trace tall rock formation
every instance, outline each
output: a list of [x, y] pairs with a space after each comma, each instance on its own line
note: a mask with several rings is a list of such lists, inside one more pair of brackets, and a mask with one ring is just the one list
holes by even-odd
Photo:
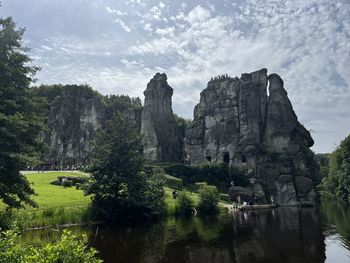
[[139, 131], [141, 127], [141, 118], [142, 106], [139, 98], [131, 98], [127, 96], [103, 96], [89, 87], [84, 85], [53, 85], [36, 87], [32, 89], [33, 95], [42, 99], [47, 102], [43, 108], [46, 114], [46, 123], [47, 129], [43, 130], [42, 136], [47, 148], [44, 154], [43, 164], [48, 169], [62, 169], [75, 167], [88, 164], [93, 148], [95, 137], [97, 130], [105, 125], [108, 120], [112, 118], [117, 113], [124, 114], [133, 124]]
[[[209, 81], [207, 88], [202, 91], [199, 104], [195, 106], [193, 123], [186, 129], [185, 150], [185, 161], [192, 165], [207, 163], [224, 163], [245, 168], [247, 175], [251, 180], [253, 189], [262, 193], [268, 198], [272, 195], [279, 204], [293, 205], [298, 204], [313, 203], [316, 197], [313, 183], [314, 175], [314, 166], [313, 155], [309, 147], [313, 146], [313, 141], [309, 133], [298, 121], [283, 85], [282, 79], [276, 74], [267, 75], [267, 70], [263, 69], [249, 74], [242, 74], [241, 78], [233, 78], [222, 76]], [[267, 92], [267, 86], [269, 90], [269, 96]]]
[[145, 91], [144, 92], [145, 98], [141, 121], [141, 131], [144, 141], [144, 152], [147, 158], [152, 161], [167, 162], [177, 162], [181, 160], [182, 152], [183, 138], [180, 137], [172, 110], [172, 101], [173, 89], [168, 85], [166, 74], [157, 73], [149, 82]]
[[49, 148], [45, 153], [45, 160], [63, 168], [67, 166], [87, 165], [92, 148], [92, 144], [95, 137], [96, 130], [103, 124], [104, 120], [105, 109], [102, 96], [98, 96], [91, 88], [84, 86], [69, 85], [61, 87], [59, 95], [55, 97], [50, 105], [47, 121], [48, 128], [44, 135], [44, 140]]

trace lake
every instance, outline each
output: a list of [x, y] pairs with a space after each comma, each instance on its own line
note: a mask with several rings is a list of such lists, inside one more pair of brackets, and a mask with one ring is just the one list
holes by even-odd
[[[73, 232], [87, 234], [89, 244], [100, 251], [100, 257], [108, 263], [116, 262], [120, 263], [125, 262], [131, 263], [142, 262], [172, 262], [176, 263], [187, 262], [231, 262], [244, 263], [263, 262], [304, 263], [323, 262], [342, 263], [350, 262], [350, 208], [344, 204], [323, 202], [318, 208], [306, 208], [284, 207], [268, 210], [237, 212], [208, 217], [177, 218], [173, 217], [157, 223], [140, 227], [112, 227], [100, 226], [71, 228]], [[24, 240], [34, 244], [57, 239], [60, 234], [54, 230], [27, 231], [23, 236]]]

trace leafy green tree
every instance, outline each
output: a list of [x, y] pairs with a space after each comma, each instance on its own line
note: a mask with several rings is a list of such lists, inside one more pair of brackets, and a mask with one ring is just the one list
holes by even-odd
[[216, 186], [208, 185], [203, 185], [199, 190], [199, 197], [200, 199], [198, 205], [198, 209], [200, 213], [205, 214], [216, 213], [218, 210], [218, 206], [217, 206], [220, 199], [220, 196]]
[[325, 197], [335, 198], [350, 201], [350, 135], [348, 135], [340, 144], [335, 151], [331, 153], [329, 164], [329, 169], [328, 176], [324, 177], [320, 186], [322, 196]]
[[32, 263], [43, 263], [47, 262], [58, 263], [102, 263], [102, 261], [96, 257], [97, 252], [95, 249], [86, 247], [82, 240], [68, 231], [64, 230], [60, 241], [54, 244], [47, 244], [40, 248], [25, 245], [20, 242], [20, 238], [16, 231], [10, 230], [5, 232], [1, 233], [0, 240], [0, 263], [15, 263], [19, 262]]
[[114, 220], [120, 221], [129, 220], [137, 220], [147, 218], [152, 218], [160, 216], [164, 208], [164, 193], [161, 181], [148, 177], [142, 172], [144, 163], [142, 143], [140, 134], [134, 126], [121, 114], [116, 114], [107, 124], [105, 128], [97, 136], [95, 153], [91, 165], [92, 179], [86, 190], [86, 194], [91, 194], [93, 207], [97, 213], [97, 216], [105, 220]]
[[39, 155], [41, 143], [38, 135], [42, 128], [41, 115], [38, 111], [37, 102], [31, 96], [29, 92], [29, 87], [38, 68], [30, 65], [31, 60], [27, 54], [28, 49], [22, 46], [22, 37], [25, 29], [17, 29], [15, 24], [11, 18], [4, 19], [0, 18], [0, 199], [10, 207], [21, 207], [25, 203], [33, 206], [36, 204], [30, 199], [30, 195], [35, 193], [24, 176], [20, 174], [20, 170], [33, 163], [39, 159]]

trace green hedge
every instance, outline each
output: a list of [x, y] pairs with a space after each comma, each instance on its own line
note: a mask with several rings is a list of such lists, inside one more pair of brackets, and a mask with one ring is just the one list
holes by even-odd
[[166, 186], [171, 188], [180, 189], [183, 187], [183, 183], [182, 179], [172, 176], [171, 176], [167, 174], [161, 174], [162, 177], [164, 181], [165, 186]]
[[181, 164], [175, 164], [164, 167], [165, 172], [170, 175], [182, 179], [185, 185], [193, 184], [197, 182], [206, 182], [210, 185], [215, 185], [221, 191], [228, 191], [231, 181], [235, 181], [235, 185], [243, 186], [247, 186], [249, 184], [249, 180], [245, 175], [245, 171], [234, 167], [229, 167], [223, 164], [217, 164], [198, 166], [189, 166]]

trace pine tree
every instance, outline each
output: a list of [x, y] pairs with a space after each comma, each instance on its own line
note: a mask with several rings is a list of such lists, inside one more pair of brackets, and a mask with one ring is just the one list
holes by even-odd
[[124, 221], [145, 219], [149, 219], [160, 216], [164, 208], [164, 194], [162, 182], [153, 177], [151, 178], [142, 172], [144, 164], [143, 150], [141, 136], [139, 132], [130, 121], [121, 114], [116, 114], [99, 133], [96, 140], [96, 145], [92, 162], [90, 168], [92, 178], [89, 185], [86, 189], [86, 194], [92, 194], [92, 205], [100, 219], [112, 221]]
[[34, 193], [27, 180], [19, 171], [38, 160], [38, 153], [41, 145], [38, 134], [41, 129], [41, 117], [37, 109], [37, 104], [31, 97], [29, 90], [29, 86], [38, 68], [30, 65], [31, 59], [27, 54], [29, 50], [22, 46], [22, 37], [25, 29], [17, 29], [15, 24], [11, 18], [4, 19], [0, 18], [0, 198], [8, 207], [21, 207], [24, 203], [35, 207], [35, 203], [30, 199], [30, 195]]

